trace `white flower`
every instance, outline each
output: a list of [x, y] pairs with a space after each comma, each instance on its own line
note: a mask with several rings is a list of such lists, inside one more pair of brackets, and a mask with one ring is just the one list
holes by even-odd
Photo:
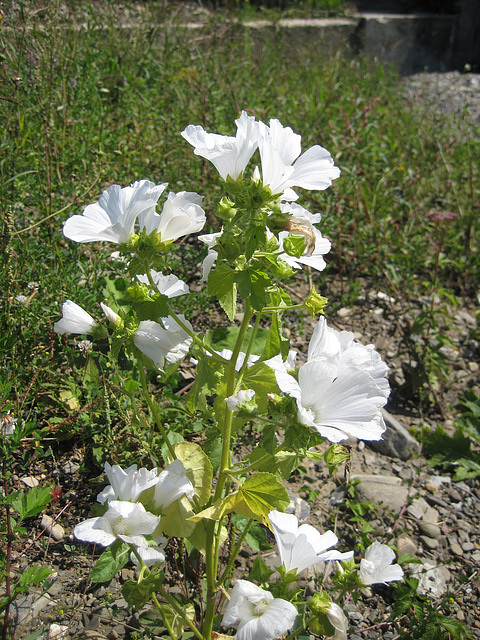
[[120, 316], [104, 303], [100, 303], [101, 308], [104, 314], [107, 319], [112, 325], [117, 326], [121, 325], [122, 321], [120, 317]]
[[335, 633], [334, 640], [347, 640], [348, 622], [347, 618], [344, 613], [341, 607], [338, 604], [331, 602], [326, 611], [327, 618], [335, 629]]
[[[165, 360], [169, 363], [177, 362], [183, 359], [186, 355], [192, 342], [192, 338], [179, 326], [171, 316], [162, 319], [163, 326], [156, 322], [151, 320], [141, 321], [133, 339], [137, 348], [150, 358], [159, 369], [163, 368]], [[178, 317], [189, 329], [193, 330], [192, 326], [181, 313]]]
[[[296, 269], [301, 269], [303, 265], [309, 266], [317, 270], [321, 271], [326, 268], [326, 263], [323, 257], [325, 255], [330, 251], [331, 247], [330, 241], [322, 236], [321, 232], [312, 226], [311, 231], [315, 238], [315, 244], [312, 253], [298, 257], [292, 256], [286, 253], [281, 253], [280, 258], [292, 267]], [[279, 233], [279, 241], [280, 251], [283, 251], [283, 242], [289, 234], [286, 230]]]
[[234, 181], [241, 175], [258, 145], [258, 124], [253, 116], [249, 116], [243, 110], [241, 116], [236, 120], [237, 132], [235, 137], [208, 133], [201, 126], [189, 125], [181, 134], [194, 148], [194, 153], [212, 162], [224, 181], [229, 175]]
[[203, 197], [194, 192], [182, 192], [176, 193], [170, 192], [164, 206], [161, 214], [155, 213], [154, 209], [150, 209], [141, 214], [138, 221], [141, 230], [145, 230], [148, 235], [153, 232], [160, 233], [162, 242], [172, 241], [188, 234], [199, 232], [203, 227], [206, 220], [205, 213], [200, 205], [203, 199]]
[[340, 332], [327, 328], [326, 321], [321, 318], [314, 332], [308, 353], [308, 361], [298, 371], [298, 381], [286, 371], [286, 367], [266, 362], [274, 369], [278, 386], [285, 393], [296, 399], [298, 408], [298, 418], [301, 423], [316, 429], [322, 436], [333, 442], [339, 442], [351, 436], [365, 440], [379, 440], [386, 427], [380, 409], [386, 404], [389, 393], [389, 386], [386, 377], [388, 368], [371, 345], [366, 347], [353, 341], [353, 334], [346, 332]]
[[282, 212], [291, 215], [293, 219], [299, 222], [305, 223], [316, 224], [321, 221], [321, 214], [317, 213], [313, 214], [302, 206], [297, 203], [293, 202], [287, 203], [281, 203], [280, 208]]
[[370, 585], [378, 583], [384, 583], [401, 580], [403, 577], [403, 570], [399, 564], [391, 564], [395, 558], [395, 553], [391, 548], [378, 542], [374, 542], [365, 550], [365, 558], [361, 560], [359, 572], [361, 581], [366, 585]]
[[387, 375], [389, 370], [372, 344], [366, 346], [354, 341], [354, 333], [345, 331], [338, 331], [328, 326], [325, 317], [320, 317], [316, 326], [309, 344], [307, 361], [325, 358], [335, 357], [340, 368], [347, 368], [352, 365], [360, 367], [367, 371], [374, 380], [383, 395], [388, 398], [390, 391]]
[[81, 541], [95, 543], [104, 546], [109, 546], [117, 539], [145, 548], [149, 546], [144, 536], [154, 532], [160, 521], [160, 517], [146, 511], [142, 504], [115, 500], [108, 503], [108, 508], [103, 516], [92, 518], [75, 525], [74, 532], [75, 537]]
[[255, 391], [251, 389], [241, 390], [237, 393], [225, 398], [225, 401], [229, 410], [236, 412], [240, 409], [242, 404], [252, 399], [255, 395]]
[[296, 200], [297, 196], [290, 187], [298, 186], [307, 189], [324, 190], [332, 184], [332, 180], [339, 177], [340, 171], [335, 165], [329, 152], [317, 144], [301, 155], [301, 136], [294, 133], [290, 127], [285, 127], [276, 119], [272, 119], [269, 126], [259, 122], [260, 141], [259, 148], [261, 159], [263, 184], [268, 185], [274, 195], [283, 193], [283, 200]]
[[292, 514], [280, 513], [275, 509], [268, 514], [278, 548], [281, 562], [287, 572], [294, 570], [298, 573], [309, 567], [330, 560], [346, 560], [353, 557], [353, 551], [342, 553], [334, 550], [326, 551], [339, 542], [337, 537], [331, 530], [321, 535], [313, 526], [306, 524], [299, 525], [297, 517]]
[[103, 504], [107, 501], [115, 500], [136, 502], [143, 491], [155, 485], [158, 481], [157, 469], [148, 470], [144, 468], [138, 470], [135, 464], [124, 470], [118, 465], [112, 466], [106, 461], [104, 469], [110, 483], [97, 497], [97, 501]]
[[226, 627], [232, 626], [237, 627], [236, 640], [273, 640], [282, 636], [293, 626], [298, 610], [289, 602], [275, 597], [269, 592], [264, 590], [248, 581], [238, 580], [233, 588], [229, 602], [221, 624]]
[[96, 324], [92, 317], [85, 310], [75, 303], [69, 300], [67, 300], [62, 306], [62, 318], [54, 324], [54, 331], [59, 334], [69, 333], [76, 334], [83, 334], [91, 332], [95, 325]]
[[[150, 271], [151, 277], [159, 293], [169, 298], [187, 294], [189, 291], [188, 285], [173, 274], [165, 275], [152, 269]], [[145, 273], [144, 275], [138, 275], [137, 278], [141, 283], [149, 285], [149, 281], [148, 277]]]
[[158, 199], [166, 187], [167, 183], [157, 185], [147, 180], [135, 181], [131, 186], [122, 188], [118, 185], [113, 185], [101, 194], [98, 203], [88, 205], [82, 215], [74, 215], [65, 222], [63, 229], [64, 235], [68, 238], [77, 242], [107, 241], [109, 242], [124, 243], [128, 242], [134, 230], [135, 221], [139, 215], [154, 211]]
[[177, 459], [168, 465], [160, 474], [155, 489], [153, 500], [156, 509], [166, 509], [170, 504], [184, 495], [189, 499], [193, 498], [195, 491], [193, 486], [187, 476], [185, 468], [182, 462]]
[[[137, 547], [137, 551], [143, 563], [148, 567], [149, 567], [157, 563], [161, 563], [165, 561], [164, 549], [167, 542], [167, 539], [163, 537], [153, 539], [155, 541], [150, 542], [147, 547]], [[131, 561], [138, 567], [140, 564], [135, 554], [131, 552], [130, 557]]]
[[217, 238], [221, 236], [221, 232], [216, 232], [218, 233], [205, 234], [198, 236], [198, 239], [208, 246], [208, 252], [203, 262], [202, 267], [202, 282], [206, 282], [209, 274], [212, 268], [215, 263], [218, 256], [218, 252], [213, 249], [216, 243]]

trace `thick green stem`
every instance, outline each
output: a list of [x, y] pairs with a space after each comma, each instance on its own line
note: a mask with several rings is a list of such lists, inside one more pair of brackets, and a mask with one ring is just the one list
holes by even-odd
[[[211, 640], [216, 603], [216, 574], [218, 563], [218, 556], [219, 546], [216, 542], [217, 536], [220, 536], [222, 521], [217, 522], [211, 521], [207, 522], [206, 538], [206, 557], [207, 601], [204, 618], [203, 636], [204, 640]], [[220, 470], [214, 497], [214, 502], [223, 496], [226, 482], [228, 478], [227, 473], [230, 466], [231, 454], [231, 436], [233, 412], [225, 404], [225, 414], [223, 426]], [[243, 318], [231, 358], [226, 368], [227, 383], [226, 398], [234, 393], [236, 373], [235, 366], [244, 341], [251, 315], [251, 304], [246, 300]], [[215, 533], [216, 524], [218, 528]]]

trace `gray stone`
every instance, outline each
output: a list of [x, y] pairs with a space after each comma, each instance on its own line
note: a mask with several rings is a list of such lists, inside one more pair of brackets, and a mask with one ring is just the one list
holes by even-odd
[[59, 541], [63, 540], [65, 536], [65, 532], [62, 526], [54, 522], [52, 518], [46, 514], [44, 514], [41, 521], [40, 526], [42, 529], [47, 531], [55, 541]]
[[402, 485], [402, 480], [394, 476], [358, 475], [353, 475], [350, 479], [359, 479], [360, 483], [356, 487], [357, 492], [361, 500], [373, 502], [376, 505], [380, 505], [390, 509], [397, 513], [399, 513], [407, 501], [409, 495], [409, 491], [408, 487]]
[[438, 539], [441, 534], [441, 530], [439, 526], [435, 524], [422, 520], [418, 520], [418, 527], [423, 534], [431, 538]]
[[38, 617], [40, 613], [48, 609], [53, 608], [56, 604], [54, 600], [49, 596], [47, 594], [39, 596], [36, 594], [27, 594], [17, 598], [12, 604], [14, 621], [16, 625], [32, 620]]
[[469, 552], [474, 550], [475, 548], [474, 544], [470, 542], [466, 542], [462, 544], [462, 548], [464, 552]]
[[48, 640], [62, 640], [68, 637], [68, 629], [69, 629], [67, 625], [61, 625], [53, 623], [50, 627], [48, 631]]
[[417, 547], [416, 543], [414, 539], [406, 535], [402, 535], [397, 538], [397, 546], [399, 555], [407, 554], [410, 555], [416, 555], [417, 551]]
[[397, 419], [384, 409], [381, 409], [387, 428], [383, 434], [381, 440], [369, 443], [374, 449], [384, 455], [404, 460], [408, 460], [414, 455], [418, 454], [420, 447], [418, 442], [401, 424]]
[[457, 542], [454, 542], [450, 543], [450, 548], [453, 554], [460, 556], [464, 555], [463, 554], [463, 550], [459, 543]]
[[31, 476], [26, 476], [21, 478], [21, 480], [27, 487], [32, 488], [37, 487], [39, 483], [39, 482], [35, 477]]
[[439, 547], [439, 543], [437, 539], [428, 537], [429, 536], [424, 535], [420, 535], [420, 539], [424, 545], [426, 547], [430, 550], [434, 550], [438, 548]]
[[421, 595], [439, 597], [443, 596], [447, 590], [447, 583], [451, 578], [450, 573], [445, 567], [441, 566], [437, 567], [433, 562], [425, 561], [421, 565], [417, 564], [409, 564], [408, 566], [412, 575], [420, 580], [417, 591]]
[[290, 490], [288, 490], [289, 497], [290, 499], [290, 503], [286, 510], [286, 513], [293, 514], [297, 517], [300, 522], [305, 521], [309, 517], [311, 509], [308, 503]]

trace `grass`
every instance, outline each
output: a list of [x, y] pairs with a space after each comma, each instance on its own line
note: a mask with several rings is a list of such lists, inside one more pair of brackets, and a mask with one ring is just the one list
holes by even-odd
[[[301, 203], [323, 215], [322, 232], [332, 240], [333, 249], [320, 288], [328, 296], [331, 279], [340, 279], [351, 294], [331, 294], [333, 305], [351, 304], [361, 286], [372, 286], [405, 301], [428, 299], [441, 290], [474, 305], [475, 285], [480, 276], [478, 249], [478, 140], [465, 124], [450, 122], [448, 117], [406, 109], [395, 74], [364, 58], [351, 58], [346, 50], [326, 59], [312, 43], [295, 42], [287, 53], [281, 36], [256, 37], [252, 30], [234, 28], [218, 10], [200, 32], [181, 27], [177, 3], [147, 3], [141, 11], [123, 6], [120, 22], [130, 15], [125, 28], [118, 27], [116, 7], [108, 1], [65, 8], [52, 1], [46, 10], [34, 2], [21, 2], [5, 7], [2, 36], [3, 51], [0, 70], [2, 113], [0, 148], [0, 200], [3, 219], [2, 324], [0, 351], [4, 378], [14, 382], [9, 399], [16, 411], [37, 419], [54, 434], [73, 424], [80, 433], [85, 423], [101, 430], [106, 419], [102, 388], [119, 383], [109, 369], [99, 371], [100, 391], [84, 377], [85, 357], [52, 334], [52, 322], [59, 318], [60, 304], [68, 297], [91, 310], [106, 294], [105, 264], [109, 259], [109, 248], [66, 242], [61, 233], [62, 221], [94, 200], [108, 185], [146, 178], [159, 182], [168, 181], [172, 189], [196, 190], [205, 195], [206, 211], [212, 211], [220, 193], [214, 168], [194, 155], [178, 133], [189, 123], [200, 123], [210, 130], [229, 134], [240, 109], [245, 108], [264, 121], [274, 116], [303, 135], [303, 148], [319, 142], [330, 150], [343, 173], [332, 189], [302, 196]], [[193, 282], [203, 255], [196, 243], [179, 246], [179, 274]], [[125, 411], [114, 403], [110, 409], [117, 423], [125, 425]], [[189, 302], [194, 316], [206, 301], [204, 292]], [[432, 211], [456, 213], [448, 222], [428, 213]]]

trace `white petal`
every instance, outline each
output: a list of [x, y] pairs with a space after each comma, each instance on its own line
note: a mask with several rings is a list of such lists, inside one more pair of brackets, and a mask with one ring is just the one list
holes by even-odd
[[85, 310], [75, 303], [69, 300], [67, 300], [62, 306], [62, 319], [58, 321], [54, 324], [54, 331], [59, 334], [69, 333], [80, 334], [89, 333], [96, 324], [92, 317]]
[[[186, 294], [189, 292], [188, 285], [173, 274], [165, 275], [152, 269], [150, 271], [152, 279], [159, 292], [169, 298], [171, 298]], [[140, 282], [149, 285], [149, 280], [147, 274], [137, 275], [137, 278]]]
[[204, 226], [206, 219], [204, 211], [201, 207], [202, 197], [193, 192], [180, 192], [177, 194], [170, 192], [158, 220], [156, 231], [160, 233], [162, 241], [167, 242], [188, 234], [199, 232]]
[[335, 629], [335, 640], [347, 640], [348, 625], [348, 621], [343, 611], [340, 606], [332, 602], [329, 606], [326, 612], [328, 619]]
[[177, 459], [167, 466], [165, 470], [160, 473], [156, 486], [153, 500], [156, 509], [164, 509], [176, 500], [185, 495], [190, 499], [193, 498], [195, 491], [193, 486], [187, 476], [185, 468], [182, 462]]
[[74, 536], [80, 541], [99, 544], [103, 546], [109, 546], [116, 540], [116, 536], [113, 534], [110, 526], [108, 520], [102, 517], [98, 517], [89, 519], [78, 524], [74, 528]]

